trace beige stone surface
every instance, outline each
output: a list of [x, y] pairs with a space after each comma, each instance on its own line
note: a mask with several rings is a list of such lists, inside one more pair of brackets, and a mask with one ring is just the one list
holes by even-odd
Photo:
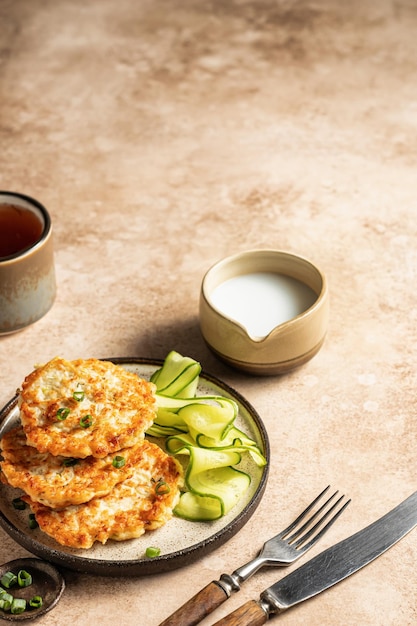
[[[202, 586], [254, 556], [263, 540], [286, 525], [313, 495], [329, 483], [351, 496], [352, 504], [314, 553], [373, 521], [416, 490], [417, 237], [417, 4], [411, 0], [353, 0], [345, 4], [334, 0], [117, 0], [0, 0], [0, 188], [27, 193], [46, 205], [54, 221], [58, 296], [52, 309], [41, 321], [20, 333], [0, 338], [0, 405], [4, 405], [33, 366], [58, 354], [66, 358], [123, 356], [163, 358], [171, 348], [198, 359], [205, 369], [239, 390], [258, 411], [269, 433], [272, 451], [269, 482], [262, 502], [246, 526], [226, 544], [194, 564], [171, 573], [144, 578], [113, 579], [66, 572], [67, 589], [57, 608], [39, 621], [43, 624], [156, 625]], [[198, 326], [198, 294], [204, 271], [224, 255], [259, 247], [273, 247], [306, 256], [326, 273], [330, 285], [331, 311], [328, 336], [320, 353], [303, 367], [282, 377], [262, 378], [246, 376], [219, 362], [203, 343]], [[277, 618], [282, 625], [409, 626], [417, 623], [417, 531], [413, 532], [374, 563], [333, 589]], [[208, 626], [282, 576], [283, 571], [263, 570], [203, 625]], [[0, 561], [27, 554], [0, 528]]]

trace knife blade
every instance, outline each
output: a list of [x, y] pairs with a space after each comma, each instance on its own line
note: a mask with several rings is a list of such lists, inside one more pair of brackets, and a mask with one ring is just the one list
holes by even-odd
[[368, 564], [382, 554], [414, 528], [417, 524], [417, 491], [382, 517], [368, 526], [324, 551], [261, 593], [259, 602], [249, 601], [224, 618], [216, 622], [215, 626], [261, 626], [272, 616], [280, 614], [291, 607], [320, 593], [346, 578]]

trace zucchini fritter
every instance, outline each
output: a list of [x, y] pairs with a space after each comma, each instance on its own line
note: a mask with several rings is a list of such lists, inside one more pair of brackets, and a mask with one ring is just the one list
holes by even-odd
[[22, 497], [30, 506], [41, 529], [62, 545], [73, 548], [90, 548], [96, 541], [104, 544], [110, 539], [121, 541], [141, 536], [145, 531], [155, 529], [165, 524], [172, 516], [172, 512], [179, 498], [179, 491], [182, 485], [182, 469], [178, 461], [161, 450], [157, 445], [145, 440], [142, 446], [142, 454], [131, 477], [116, 485], [108, 495], [95, 498], [84, 504], [71, 506], [60, 510], [55, 510], [33, 501], [26, 495]]
[[24, 380], [19, 395], [20, 418], [29, 444], [39, 451], [69, 457], [84, 458], [90, 456], [102, 458], [121, 449], [135, 445], [143, 440], [145, 432], [151, 425], [155, 416], [155, 385], [113, 363], [94, 359], [68, 361], [61, 358], [55, 358], [32, 372]]
[[[1, 469], [9, 485], [13, 487], [22, 489], [33, 500], [52, 508], [61, 508], [71, 505], [84, 503], [95, 497], [108, 494], [115, 485], [132, 475], [135, 466], [141, 458], [143, 442], [118, 452], [110, 454], [101, 459], [90, 456], [83, 459], [70, 458], [61, 456], [54, 456], [49, 453], [41, 453], [31, 446], [27, 446], [26, 438], [22, 427], [18, 426], [5, 434], [0, 441], [0, 446], [4, 460], [0, 462]], [[117, 462], [119, 455], [123, 460], [123, 464], [120, 468]]]

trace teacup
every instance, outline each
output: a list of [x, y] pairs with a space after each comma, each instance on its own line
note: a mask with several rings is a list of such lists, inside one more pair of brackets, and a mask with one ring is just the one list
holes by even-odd
[[16, 332], [34, 323], [46, 314], [55, 300], [56, 288], [51, 219], [45, 207], [36, 200], [22, 194], [6, 191], [0, 191], [0, 335]]

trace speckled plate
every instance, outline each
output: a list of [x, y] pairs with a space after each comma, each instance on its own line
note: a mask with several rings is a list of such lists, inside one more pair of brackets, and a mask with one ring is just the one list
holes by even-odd
[[[39, 529], [32, 530], [28, 529], [28, 512], [15, 510], [11, 501], [18, 495], [19, 491], [0, 483], [0, 525], [16, 542], [33, 554], [54, 563], [79, 572], [113, 576], [156, 574], [176, 569], [192, 562], [222, 545], [238, 532], [255, 512], [265, 490], [268, 474], [269, 460], [269, 443], [265, 428], [255, 409], [237, 392], [213, 376], [201, 372], [198, 395], [220, 395], [235, 399], [240, 410], [235, 424], [254, 439], [260, 447], [268, 461], [264, 468], [257, 467], [250, 458], [242, 461], [252, 478], [250, 488], [237, 505], [222, 519], [211, 522], [191, 522], [175, 517], [164, 526], [139, 538], [121, 542], [111, 541], [104, 545], [96, 543], [90, 550], [76, 550], [62, 546]], [[108, 358], [118, 364], [146, 379], [163, 363], [159, 360], [120, 358]], [[13, 397], [0, 412], [0, 437], [19, 422], [19, 411], [17, 405], [17, 397]], [[144, 557], [146, 548], [151, 545], [161, 548], [161, 555], [152, 559]]]
[[17, 575], [20, 570], [28, 572], [32, 577], [32, 584], [27, 587], [22, 588], [13, 586], [9, 591], [14, 597], [25, 599], [27, 603], [36, 595], [42, 596], [42, 605], [38, 608], [27, 608], [22, 614], [11, 614], [10, 612], [0, 611], [0, 619], [11, 621], [24, 621], [38, 618], [55, 607], [61, 597], [65, 587], [65, 582], [63, 577], [59, 571], [50, 563], [36, 558], [20, 558], [6, 563], [0, 566], [0, 578], [5, 574], [10, 571]]

